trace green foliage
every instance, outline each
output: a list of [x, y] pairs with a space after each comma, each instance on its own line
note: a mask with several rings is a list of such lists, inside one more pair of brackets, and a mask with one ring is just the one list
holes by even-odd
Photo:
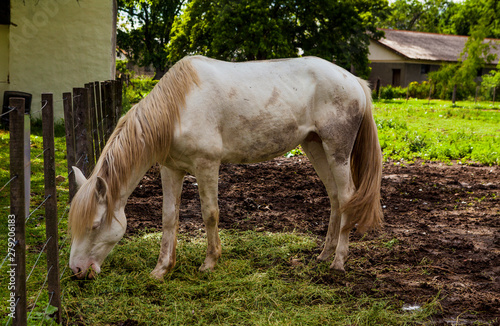
[[441, 92], [440, 96], [443, 97], [446, 90], [452, 89], [456, 86], [466, 94], [474, 94], [477, 85], [476, 80], [478, 71], [484, 67], [486, 63], [493, 61], [495, 56], [489, 54], [490, 48], [490, 43], [483, 42], [488, 30], [487, 26], [483, 22], [475, 27], [467, 41], [458, 63], [443, 65], [438, 71], [429, 73], [429, 78], [439, 84], [441, 88]]
[[158, 80], [146, 77], [132, 78], [127, 85], [124, 82], [123, 95], [123, 113], [126, 113], [133, 105], [137, 103], [142, 99], [149, 94], [149, 93], [154, 87], [158, 82]]
[[482, 76], [483, 82], [482, 80], [482, 84], [481, 84], [483, 88], [489, 88], [500, 87], [500, 61], [495, 70], [490, 71], [490, 73]]
[[423, 1], [415, 0], [396, 0], [390, 4], [387, 18], [380, 26], [386, 28], [458, 35], [471, 35], [476, 26], [482, 22], [489, 29], [484, 37], [493, 38], [500, 38], [500, 2], [493, 0], [467, 0], [458, 2], [445, 0], [427, 0]]
[[388, 17], [383, 23], [382, 27], [403, 30], [408, 30], [437, 33], [441, 33], [443, 28], [444, 27], [449, 25], [449, 13], [453, 11], [457, 4], [444, 0], [428, 0], [424, 1], [414, 0], [396, 0], [390, 4]]
[[172, 41], [168, 47], [168, 57], [173, 63], [188, 54], [200, 54], [215, 58], [231, 61], [240, 61], [298, 56], [302, 50], [304, 55], [315, 55], [337, 63], [348, 69], [354, 66], [358, 74], [366, 77], [369, 72], [367, 56], [368, 54], [369, 34], [376, 39], [380, 37], [382, 33], [376, 29], [377, 22], [384, 17], [387, 4], [386, 0], [369, 1], [365, 0], [349, 1], [302, 1], [290, 0], [278, 2], [267, 0], [252, 1], [248, 0], [238, 1], [225, 0], [217, 2], [198, 0], [194, 0], [188, 3], [182, 15], [175, 21], [172, 34]]
[[[379, 97], [381, 99], [407, 98], [406, 97], [407, 92], [406, 89], [398, 86], [396, 87], [389, 85], [380, 88]], [[374, 97], [376, 97], [376, 94], [374, 94]]]
[[125, 50], [129, 59], [141, 66], [153, 65], [156, 73], [155, 79], [159, 79], [171, 64], [167, 60], [165, 49], [166, 45], [170, 42], [170, 34], [173, 22], [176, 16], [180, 13], [185, 0], [117, 0], [118, 8], [121, 22], [118, 26], [117, 33], [117, 44], [121, 49]]
[[133, 74], [134, 73], [127, 69], [127, 61], [125, 60], [116, 60], [116, 71], [121, 75], [129, 75], [129, 76]]
[[429, 97], [429, 92], [431, 85], [428, 81], [424, 81], [421, 83], [416, 82], [412, 82], [408, 85], [407, 89], [409, 97], [413, 98], [424, 99]]
[[462, 2], [455, 4], [449, 14], [449, 22], [443, 26], [442, 32], [447, 34], [466, 35], [471, 35], [477, 25], [483, 25], [488, 28], [485, 37], [492, 38], [500, 38], [500, 2], [495, 0], [466, 0]]

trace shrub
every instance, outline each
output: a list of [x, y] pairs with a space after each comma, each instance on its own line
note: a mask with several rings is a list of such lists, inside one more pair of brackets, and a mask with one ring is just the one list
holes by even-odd
[[379, 88], [381, 89], [379, 95], [380, 99], [385, 99], [402, 98], [406, 98], [406, 89], [399, 87], [394, 87], [390, 85]]

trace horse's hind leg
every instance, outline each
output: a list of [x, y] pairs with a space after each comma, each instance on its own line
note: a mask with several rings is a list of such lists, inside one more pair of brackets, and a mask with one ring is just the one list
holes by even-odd
[[[328, 162], [338, 190], [338, 200], [340, 207], [341, 207], [347, 203], [355, 192], [355, 187], [351, 176], [350, 159], [350, 151], [347, 152], [346, 148], [353, 148], [349, 146], [335, 146], [334, 142], [323, 141], [323, 147], [325, 151]], [[336, 248], [334, 260], [330, 268], [340, 271], [344, 271], [344, 263], [347, 257], [349, 236], [350, 229], [346, 229], [345, 227], [348, 223], [349, 216], [345, 213], [342, 213], [340, 221], [338, 241]], [[353, 139], [351, 143], [355, 143]]]
[[160, 253], [156, 267], [152, 272], [152, 276], [158, 279], [162, 279], [164, 275], [174, 267], [176, 262], [176, 252], [177, 234], [179, 222], [179, 210], [183, 181], [185, 173], [184, 171], [173, 170], [163, 166], [161, 166], [161, 175], [163, 195], [162, 224], [162, 236]]
[[335, 251], [338, 242], [340, 227], [340, 215], [338, 197], [337, 187], [326, 156], [321, 140], [317, 134], [312, 133], [301, 145], [315, 169], [316, 172], [326, 188], [330, 200], [331, 210], [327, 234], [324, 247], [317, 259], [324, 261], [330, 258]]
[[219, 163], [205, 160], [202, 162], [198, 162], [196, 169], [196, 176], [198, 183], [200, 198], [202, 214], [206, 229], [207, 237], [207, 252], [205, 262], [200, 266], [200, 271], [206, 271], [213, 270], [221, 254], [221, 244], [218, 231], [219, 214], [218, 199], [218, 189]]

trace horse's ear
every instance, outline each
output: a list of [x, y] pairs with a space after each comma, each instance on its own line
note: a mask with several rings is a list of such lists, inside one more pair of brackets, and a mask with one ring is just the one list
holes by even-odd
[[106, 181], [101, 177], [97, 176], [96, 189], [96, 195], [98, 199], [99, 202], [106, 202], [106, 196], [108, 191], [108, 187]]
[[75, 175], [75, 180], [78, 188], [80, 188], [87, 180], [81, 170], [75, 166], [72, 167], [72, 168]]

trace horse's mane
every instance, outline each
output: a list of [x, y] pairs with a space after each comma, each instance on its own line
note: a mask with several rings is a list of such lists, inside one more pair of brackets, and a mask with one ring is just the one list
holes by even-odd
[[69, 226], [73, 238], [81, 238], [92, 226], [98, 202], [96, 192], [97, 176], [103, 178], [108, 185], [107, 198], [107, 210], [106, 223], [111, 223], [115, 204], [119, 199], [121, 187], [127, 182], [135, 167], [139, 165], [152, 164], [167, 157], [172, 140], [175, 124], [179, 121], [180, 111], [186, 104], [186, 96], [193, 85], [199, 85], [200, 83], [197, 73], [191, 62], [191, 58], [185, 58], [174, 65], [157, 84], [150, 93], [119, 120], [115, 129], [104, 148], [92, 174], [77, 192], [72, 201], [69, 216]]

